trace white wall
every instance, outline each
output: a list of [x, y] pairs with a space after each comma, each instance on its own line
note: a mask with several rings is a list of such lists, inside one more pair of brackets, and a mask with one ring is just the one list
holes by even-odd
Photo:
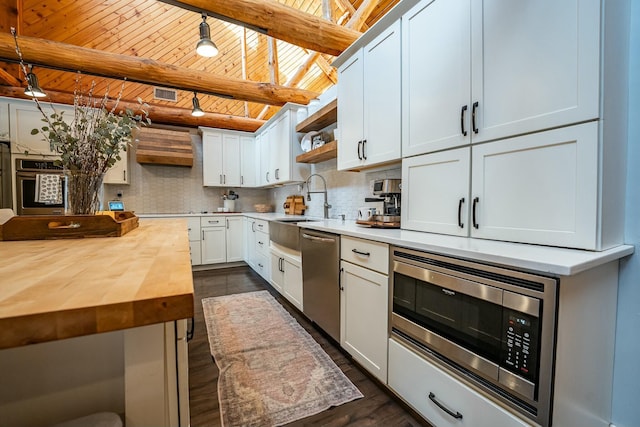
[[637, 427], [640, 423], [640, 255], [640, 159], [640, 0], [631, 0], [629, 91], [629, 125], [627, 155], [627, 171], [625, 243], [634, 245], [636, 251], [632, 257], [621, 260], [619, 286], [614, 376], [612, 419], [617, 427]]

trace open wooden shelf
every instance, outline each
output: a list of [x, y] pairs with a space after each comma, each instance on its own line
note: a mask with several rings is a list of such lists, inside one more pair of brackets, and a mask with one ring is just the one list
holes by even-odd
[[296, 157], [296, 162], [301, 163], [317, 163], [332, 159], [337, 157], [337, 141], [332, 141], [325, 144], [320, 147], [310, 151], [306, 153], [301, 154]]
[[311, 131], [320, 130], [336, 122], [337, 120], [337, 99], [335, 99], [301, 122], [296, 127], [296, 132], [301, 132], [305, 133]]

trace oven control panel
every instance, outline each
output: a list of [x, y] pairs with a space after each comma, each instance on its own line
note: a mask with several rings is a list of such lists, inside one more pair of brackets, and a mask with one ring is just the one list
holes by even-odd
[[506, 309], [503, 336], [503, 350], [502, 361], [505, 368], [527, 379], [534, 380], [536, 376], [537, 366], [537, 338], [538, 334], [537, 329], [537, 318]]

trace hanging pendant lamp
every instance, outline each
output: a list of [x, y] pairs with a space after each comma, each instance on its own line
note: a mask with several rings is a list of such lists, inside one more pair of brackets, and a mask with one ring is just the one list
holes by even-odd
[[194, 95], [192, 100], [193, 108], [191, 114], [195, 117], [199, 117], [204, 116], [205, 112], [201, 109], [198, 98], [197, 99], [197, 95], [194, 91]]
[[212, 57], [218, 54], [218, 49], [214, 42], [211, 39], [210, 32], [210, 28], [206, 21], [207, 14], [203, 13], [202, 16], [202, 21], [199, 27], [200, 39], [197, 44], [196, 48], [196, 52], [200, 55], [206, 57]]
[[30, 71], [26, 74], [27, 86], [25, 89], [25, 95], [39, 98], [47, 96], [45, 92], [40, 88], [38, 78], [33, 72], [31, 66]]

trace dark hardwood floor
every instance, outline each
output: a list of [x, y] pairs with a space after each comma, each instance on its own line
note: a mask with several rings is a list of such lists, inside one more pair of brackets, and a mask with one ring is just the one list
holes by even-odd
[[210, 355], [201, 302], [201, 298], [267, 289], [283, 305], [323, 348], [363, 394], [364, 398], [333, 408], [313, 416], [288, 424], [288, 426], [328, 426], [332, 427], [347, 426], [429, 426], [421, 418], [415, 417], [401, 404], [352, 362], [339, 346], [323, 334], [258, 275], [248, 267], [239, 267], [229, 269], [194, 272], [195, 308], [194, 338], [189, 342], [189, 370], [191, 425], [195, 427], [200, 426], [221, 426], [217, 389], [218, 370]]

